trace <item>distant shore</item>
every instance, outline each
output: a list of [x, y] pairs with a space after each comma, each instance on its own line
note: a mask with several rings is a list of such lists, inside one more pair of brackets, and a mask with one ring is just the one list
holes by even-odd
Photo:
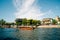
[[32, 27], [36, 28], [34, 27], [39, 28], [60, 28], [60, 25], [42, 25], [38, 26], [37, 27], [35, 26], [18, 26], [21, 27], [31, 27], [32, 29]]
[[60, 25], [40, 25], [42, 26], [38, 26], [38, 28], [60, 28]]
[[16, 28], [24, 27], [28, 28], [26, 27], [35, 28], [60, 28], [60, 25], [46, 25], [34, 26], [19, 26], [17, 27], [17, 25], [13, 26], [4, 25], [3, 28]]

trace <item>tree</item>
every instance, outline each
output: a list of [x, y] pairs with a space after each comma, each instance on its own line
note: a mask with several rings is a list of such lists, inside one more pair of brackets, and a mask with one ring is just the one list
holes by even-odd
[[0, 23], [2, 26], [7, 22], [3, 19], [1, 19], [0, 22]]
[[23, 25], [27, 25], [27, 19], [25, 17], [22, 21], [22, 23]]
[[55, 24], [53, 25], [57, 24], [57, 21], [55, 19], [52, 19], [52, 24]]
[[33, 20], [32, 23], [34, 25], [38, 24], [37, 23], [37, 20]]
[[19, 18], [15, 20], [17, 27], [17, 29], [19, 25], [22, 25], [22, 19], [19, 19]]
[[27, 20], [27, 25], [30, 25], [30, 20]]
[[33, 19], [29, 19], [29, 25], [33, 25], [33, 22], [32, 24]]
[[17, 25], [22, 25], [22, 19], [17, 19], [15, 20], [16, 24]]
[[41, 25], [41, 21], [39, 20], [37, 20], [37, 24], [40, 25]]

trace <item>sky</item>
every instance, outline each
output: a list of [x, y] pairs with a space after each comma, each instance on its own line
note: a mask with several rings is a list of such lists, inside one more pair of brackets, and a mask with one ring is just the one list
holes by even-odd
[[60, 16], [60, 0], [0, 0], [0, 19], [3, 19], [9, 22], [13, 22], [16, 18], [22, 18], [33, 19], [40, 20], [44, 18], [55, 18], [56, 16]]

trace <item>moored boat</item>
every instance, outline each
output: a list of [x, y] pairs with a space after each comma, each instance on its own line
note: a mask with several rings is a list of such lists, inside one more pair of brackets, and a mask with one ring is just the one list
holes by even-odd
[[19, 29], [24, 30], [32, 30], [36, 28], [32, 27], [19, 27]]

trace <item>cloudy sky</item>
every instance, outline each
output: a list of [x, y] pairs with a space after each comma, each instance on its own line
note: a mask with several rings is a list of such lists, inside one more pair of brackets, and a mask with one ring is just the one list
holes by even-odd
[[53, 18], [57, 16], [60, 16], [60, 0], [0, 0], [0, 19], [4, 19], [9, 22], [13, 22], [16, 18], [23, 18], [34, 19], [41, 20], [43, 18]]

